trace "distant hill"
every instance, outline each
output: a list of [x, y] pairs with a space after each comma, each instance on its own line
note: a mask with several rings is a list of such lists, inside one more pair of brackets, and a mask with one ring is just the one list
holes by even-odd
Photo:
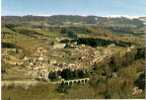
[[143, 21], [143, 22], [146, 26], [146, 17], [140, 17], [139, 20]]
[[140, 20], [146, 20], [146, 17], [139, 17]]
[[29, 15], [27, 16], [21, 16], [23, 17], [17, 16], [2, 16], [2, 22], [7, 23], [26, 23], [35, 22], [33, 21], [38, 22], [44, 22], [45, 24], [52, 25], [69, 25], [71, 24], [76, 25], [80, 25], [85, 24], [94, 25], [99, 24], [97, 25], [112, 26], [129, 27], [141, 27], [143, 26], [143, 22], [141, 20], [137, 19], [129, 19], [125, 17], [114, 17], [116, 18], [108, 17], [91, 16], [79, 16], [75, 15], [77, 16], [69, 15], [57, 15], [45, 17], [43, 16], [33, 16]]

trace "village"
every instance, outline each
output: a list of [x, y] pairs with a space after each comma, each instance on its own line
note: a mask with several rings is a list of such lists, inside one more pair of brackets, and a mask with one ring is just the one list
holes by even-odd
[[[51, 79], [48, 78], [53, 77], [58, 79], [57, 76], [60, 79], [55, 81], [59, 81], [55, 83], [59, 83], [63, 80], [65, 80], [59, 75], [56, 74], [63, 72], [64, 70], [68, 70], [73, 72], [78, 71], [78, 70], [83, 71], [83, 75], [89, 72], [91, 72], [89, 71], [95, 67], [92, 66], [104, 63], [108, 63], [112, 60], [110, 60], [114, 54], [115, 53], [111, 48], [117, 47], [113, 44], [112, 44], [108, 46], [105, 49], [98, 47], [102, 50], [99, 50], [83, 44], [79, 45], [73, 43], [71, 44], [70, 45], [75, 48], [73, 48], [74, 50], [73, 55], [79, 55], [78, 60], [75, 60], [74, 63], [64, 63], [66, 62], [59, 63], [54, 59], [48, 59], [48, 54], [49, 54], [48, 50], [42, 47], [38, 47], [34, 49], [34, 51], [33, 55], [29, 56], [25, 56], [20, 60], [13, 57], [10, 58], [10, 60], [7, 60], [7, 63], [15, 65], [24, 66], [27, 70], [27, 72], [25, 74], [29, 76], [33, 79], [42, 80], [46, 81], [51, 82]], [[55, 49], [64, 49], [65, 44], [57, 43], [52, 47]], [[128, 53], [129, 53], [134, 50], [135, 50], [135, 47], [133, 46], [126, 48], [125, 54]], [[86, 78], [89, 80], [89, 76], [87, 74], [87, 77], [83, 77], [79, 79], [77, 77], [77, 81], [78, 80]], [[56, 76], [51, 76], [50, 72], [51, 73], [52, 73]], [[116, 77], [115, 73], [112, 74]], [[69, 80], [70, 79], [66, 80], [69, 81]]]

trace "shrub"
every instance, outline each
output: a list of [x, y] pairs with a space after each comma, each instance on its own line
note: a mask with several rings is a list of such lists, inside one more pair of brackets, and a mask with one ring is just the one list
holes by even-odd
[[66, 84], [62, 83], [58, 85], [56, 90], [61, 93], [68, 93], [68, 89], [72, 87]]
[[58, 76], [56, 72], [50, 72], [48, 76], [49, 79], [53, 81], [58, 79]]
[[134, 83], [135, 83], [135, 85], [139, 87], [139, 88], [144, 90], [145, 86], [145, 74], [143, 73], [141, 73], [137, 79], [136, 79]]

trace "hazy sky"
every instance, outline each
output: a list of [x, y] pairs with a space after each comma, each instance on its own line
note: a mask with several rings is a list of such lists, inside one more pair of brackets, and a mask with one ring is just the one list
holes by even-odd
[[118, 15], [127, 16], [145, 16], [146, 14], [146, 0], [2, 0], [2, 15], [42, 15], [48, 16], [49, 15], [60, 15], [58, 14], [65, 15], [89, 15], [106, 16], [114, 16]]

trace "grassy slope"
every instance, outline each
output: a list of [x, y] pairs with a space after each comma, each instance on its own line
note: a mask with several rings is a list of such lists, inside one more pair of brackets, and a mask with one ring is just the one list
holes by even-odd
[[[85, 86], [77, 85], [73, 86], [69, 91], [68, 94], [64, 94], [56, 92], [55, 90], [56, 86], [51, 84], [39, 84], [41, 85], [31, 87], [27, 90], [24, 89], [20, 87], [14, 87], [2, 88], [2, 99], [5, 100], [9, 99], [9, 97], [13, 100], [21, 100], [23, 97], [23, 100], [45, 100], [57, 98], [61, 99], [66, 98], [85, 98], [83, 99], [92, 98], [104, 98], [104, 94], [106, 86], [105, 84], [99, 84], [99, 85], [95, 87], [88, 85], [90, 84], [83, 85]], [[124, 83], [122, 82], [127, 82], [127, 81], [128, 79], [131, 82], [133, 82], [137, 76], [138, 76], [139, 72], [138, 70], [142, 71], [144, 66], [143, 65], [144, 60], [139, 60], [137, 61], [125, 68], [121, 69], [121, 70], [119, 73], [120, 77], [113, 79], [109, 80], [108, 83], [108, 92], [112, 93], [110, 94], [112, 98], [124, 98], [125, 95], [128, 98], [137, 98], [139, 97], [135, 97], [131, 96], [131, 89], [135, 86], [131, 83], [129, 86], [128, 83], [125, 84], [127, 84], [124, 89], [122, 87]], [[5, 34], [7, 35], [1, 40], [5, 42], [15, 43], [25, 51], [23, 52], [27, 55], [33, 53], [35, 47], [39, 46], [39, 45], [43, 46], [47, 46], [48, 44], [46, 43], [41, 39], [31, 37], [17, 32], [13, 32], [13, 31], [9, 29], [5, 29], [6, 32], [11, 34], [9, 34]], [[55, 38], [59, 36], [59, 34], [57, 33], [48, 32], [47, 30], [30, 29], [26, 29], [29, 30], [34, 31], [39, 33], [46, 37], [49, 42], [52, 41], [54, 41]], [[22, 79], [21, 78], [23, 77], [18, 77], [16, 76], [21, 76], [20, 73], [15, 72], [16, 70], [12, 68], [11, 70], [10, 68], [10, 76], [17, 79], [18, 78]], [[136, 43], [141, 39], [137, 37], [137, 41], [129, 39], [130, 38], [125, 36], [121, 37], [118, 37], [117, 35], [116, 39], [123, 39], [126, 41], [132, 41]], [[18, 31], [18, 30], [22, 30], [25, 28], [20, 27], [15, 29]], [[144, 94], [142, 94], [139, 98], [143, 98], [144, 96]], [[11, 35], [14, 34], [15, 34], [15, 39], [14, 39], [14, 35]], [[120, 48], [119, 48], [115, 50], [120, 50]], [[58, 51], [54, 51], [52, 52], [57, 52], [59, 53]], [[140, 41], [142, 43], [143, 41], [144, 40]], [[60, 52], [64, 52], [65, 51], [60, 51]], [[8, 76], [6, 76], [7, 79], [7, 77], [11, 78]], [[17, 41], [15, 41], [16, 38]], [[9, 66], [12, 67], [14, 66]]]
[[[2, 88], [2, 99], [5, 100], [9, 98], [9, 97], [13, 100], [19, 100], [23, 98], [23, 100], [42, 100], [55, 99], [74, 98], [72, 99], [78, 98], [83, 99], [100, 98], [104, 98], [105, 92], [106, 91], [110, 92], [111, 98], [142, 98], [144, 97], [144, 93], [138, 96], [133, 96], [131, 95], [132, 91], [132, 89], [134, 86], [133, 82], [136, 78], [138, 76], [139, 72], [143, 71], [144, 67], [143, 65], [144, 61], [144, 60], [140, 59], [142, 60], [138, 60], [127, 67], [123, 68], [119, 71], [119, 77], [108, 80], [107, 85], [105, 83], [101, 84], [99, 84], [96, 86], [94, 86], [94, 87], [88, 84], [82, 85], [74, 85], [70, 90], [69, 88], [68, 93], [59, 93], [55, 90], [56, 88], [56, 86], [52, 84], [42, 84], [28, 88], [27, 90], [21, 87], [15, 87], [13, 86]], [[130, 81], [130, 85], [129, 83]]]

